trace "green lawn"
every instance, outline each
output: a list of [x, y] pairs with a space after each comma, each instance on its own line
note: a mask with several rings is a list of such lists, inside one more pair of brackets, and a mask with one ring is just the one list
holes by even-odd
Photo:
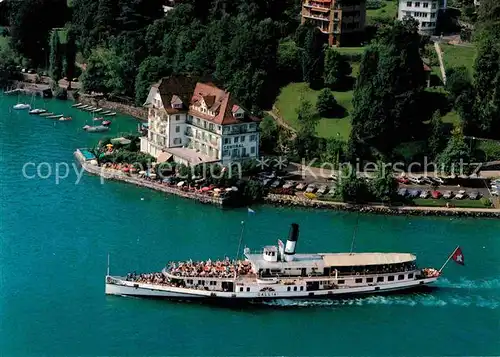
[[[315, 106], [319, 92], [310, 89], [307, 83], [291, 83], [283, 88], [275, 104], [279, 111], [279, 115], [294, 128], [298, 128], [297, 115], [296, 111], [299, 105], [301, 98], [308, 100]], [[347, 116], [341, 119], [333, 118], [321, 118], [317, 130], [318, 136], [323, 137], [336, 137], [338, 132], [342, 138], [347, 139], [349, 135], [351, 128], [349, 113], [352, 111], [352, 101], [353, 91], [345, 92], [333, 92], [337, 101], [347, 112]]]
[[488, 208], [479, 200], [471, 200], [469, 199], [459, 200], [433, 199], [425, 199], [417, 198], [413, 200], [413, 201], [416, 206], [439, 207], [446, 207], [446, 203], [449, 202], [451, 206], [462, 208]]
[[476, 49], [472, 46], [458, 46], [454, 45], [442, 44], [441, 49], [443, 53], [443, 57], [445, 69], [448, 69], [453, 67], [464, 66], [468, 69], [471, 76], [473, 72], [473, 66], [476, 54]]
[[337, 47], [336, 50], [342, 54], [348, 54], [346, 55], [353, 54], [363, 54], [365, 47]]
[[383, 0], [382, 2], [383, 6], [378, 9], [370, 9], [366, 11], [366, 23], [371, 25], [373, 19], [380, 18], [384, 18], [393, 19], [397, 17], [398, 5], [398, 0]]
[[8, 47], [9, 39], [9, 37], [0, 36], [0, 49], [2, 49], [6, 47]]

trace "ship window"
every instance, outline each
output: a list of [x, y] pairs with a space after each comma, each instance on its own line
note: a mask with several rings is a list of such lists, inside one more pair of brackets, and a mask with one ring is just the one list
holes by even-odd
[[294, 286], [294, 291], [297, 291], [297, 286]]
[[246, 290], [248, 293], [250, 291], [250, 287], [247, 287]]
[[243, 287], [240, 287], [240, 292], [243, 292]]
[[362, 283], [362, 280], [364, 279], [360, 278], [356, 278], [355, 281], [355, 283]]
[[200, 280], [198, 280], [198, 285], [202, 285], [202, 281]]
[[287, 291], [291, 291], [291, 287], [287, 287]]
[[404, 275], [402, 274], [400, 275], [398, 275], [398, 280], [404, 280]]
[[300, 289], [300, 291], [303, 291], [303, 286], [301, 286]]
[[377, 282], [384, 282], [384, 278], [382, 275], [381, 277], [377, 277]]
[[388, 281], [394, 281], [394, 276], [388, 276]]
[[337, 283], [340, 284], [344, 284], [345, 282], [345, 280], [338, 280]]
[[369, 277], [371, 278], [367, 278], [366, 281], [368, 283], [372, 283], [373, 282], [373, 278]]
[[415, 274], [412, 273], [408, 274], [408, 279], [413, 279], [414, 275]]

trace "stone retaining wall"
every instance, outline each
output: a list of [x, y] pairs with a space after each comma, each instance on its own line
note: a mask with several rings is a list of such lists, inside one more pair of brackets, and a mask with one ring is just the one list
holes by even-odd
[[481, 209], [451, 208], [431, 207], [417, 207], [405, 206], [397, 207], [369, 205], [348, 204], [348, 203], [315, 200], [294, 196], [270, 194], [264, 199], [267, 203], [280, 206], [303, 207], [329, 209], [356, 212], [360, 212], [387, 215], [403, 215], [426, 216], [442, 216], [463, 217], [486, 218], [500, 218], [500, 210], [487, 208]]
[[141, 108], [129, 105], [116, 102], [108, 101], [104, 99], [97, 99], [97, 98], [82, 94], [78, 99], [78, 102], [110, 110], [118, 112], [124, 114], [129, 115], [142, 120], [148, 120], [148, 112], [145, 108]]
[[185, 191], [181, 190], [176, 187], [168, 186], [151, 181], [146, 180], [135, 176], [131, 176], [117, 170], [107, 169], [91, 164], [83, 160], [83, 158], [76, 152], [75, 156], [86, 172], [96, 175], [108, 180], [115, 180], [137, 185], [140, 186], [190, 199], [196, 200], [202, 203], [216, 205], [221, 207], [225, 206], [227, 200], [219, 197], [208, 196], [208, 195], [190, 191]]

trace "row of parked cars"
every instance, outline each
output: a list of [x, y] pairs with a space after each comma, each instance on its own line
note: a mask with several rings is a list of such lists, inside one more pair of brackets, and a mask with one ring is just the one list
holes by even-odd
[[464, 190], [460, 190], [456, 192], [451, 191], [447, 191], [441, 192], [436, 190], [432, 191], [426, 190], [410, 189], [402, 188], [398, 190], [398, 194], [404, 197], [415, 198], [421, 198], [425, 199], [430, 198], [437, 199], [442, 198], [446, 199], [450, 199], [454, 198], [459, 200], [467, 198], [467, 197], [472, 200], [476, 200], [480, 198], [481, 194], [477, 191], [473, 191], [468, 193]]
[[490, 190], [492, 195], [495, 196], [500, 196], [500, 179], [496, 179], [496, 180], [491, 181]]
[[404, 176], [400, 176], [402, 177], [397, 178], [397, 181], [402, 184], [418, 184], [437, 185], [441, 185], [445, 182], [443, 178], [439, 177], [434, 177], [424, 176], [416, 177], [412, 176], [408, 177]]

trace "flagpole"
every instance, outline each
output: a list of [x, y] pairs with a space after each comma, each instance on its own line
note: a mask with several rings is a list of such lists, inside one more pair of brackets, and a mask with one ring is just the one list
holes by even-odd
[[244, 231], [244, 227], [245, 227], [244, 223], [246, 222], [242, 221], [241, 222], [241, 231], [239, 241], [238, 248], [236, 256], [236, 260], [238, 260], [239, 254], [239, 252], [241, 247]]
[[107, 276], [111, 275], [110, 274], [110, 255], [108, 252], [107, 259]]
[[455, 249], [449, 256], [445, 262], [442, 266], [438, 271], [440, 274], [441, 272], [450, 260], [455, 253], [459, 248], [461, 246], [457, 246]]

